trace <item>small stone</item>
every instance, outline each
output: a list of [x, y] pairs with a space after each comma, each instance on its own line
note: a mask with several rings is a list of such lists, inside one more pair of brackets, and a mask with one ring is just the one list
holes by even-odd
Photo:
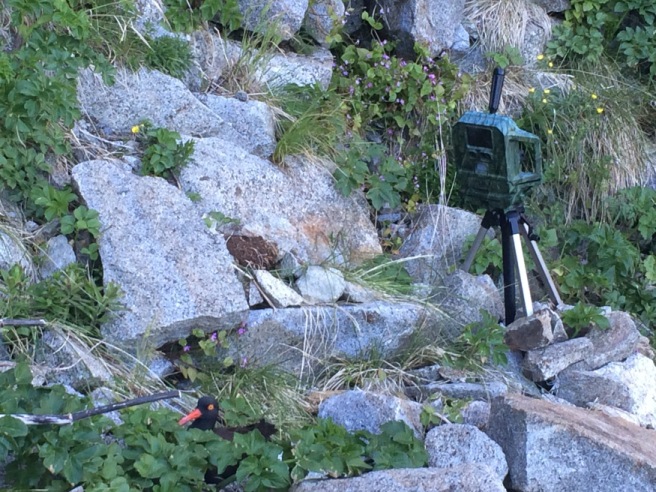
[[551, 316], [549, 310], [541, 310], [528, 317], [517, 319], [507, 327], [504, 337], [505, 342], [511, 350], [518, 350], [527, 351], [544, 347], [550, 344], [553, 340], [554, 336], [551, 326]]
[[586, 354], [592, 350], [592, 343], [586, 338], [577, 338], [570, 340], [550, 345], [544, 348], [528, 351], [523, 362], [523, 371], [526, 376], [533, 381], [545, 381], [555, 376], [568, 367], [584, 358]]
[[236, 92], [234, 96], [235, 98], [236, 99], [242, 102], [247, 102], [249, 98], [248, 94], [244, 91], [242, 90], [240, 90]]

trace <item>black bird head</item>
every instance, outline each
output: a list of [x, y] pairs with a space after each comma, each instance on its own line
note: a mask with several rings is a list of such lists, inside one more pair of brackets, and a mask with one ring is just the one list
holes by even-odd
[[198, 401], [196, 408], [191, 412], [181, 419], [179, 420], [178, 424], [183, 425], [191, 421], [193, 421], [189, 428], [196, 428], [202, 430], [213, 430], [219, 415], [219, 406], [217, 401], [214, 397], [208, 396], [203, 396]]

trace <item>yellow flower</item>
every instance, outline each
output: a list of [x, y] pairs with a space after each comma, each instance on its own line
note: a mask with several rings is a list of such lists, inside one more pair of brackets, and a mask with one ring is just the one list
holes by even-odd
[[602, 114], [604, 112], [604, 108], [602, 107], [597, 107], [596, 110], [598, 114]]
[[533, 93], [535, 92], [535, 88], [534, 87], [530, 87], [528, 90], [529, 93]]
[[544, 59], [544, 54], [538, 54], [537, 57], [537, 61], [538, 59], [540, 61]]
[[542, 103], [546, 104], [548, 102], [546, 98], [543, 98], [542, 101]]
[[553, 62], [549, 62], [548, 65], [548, 67], [553, 68], [554, 65]]
[[553, 135], [553, 130], [549, 129], [547, 129], [547, 134], [551, 135], [552, 133]]
[[550, 94], [550, 89], [544, 89], [544, 94]]
[[591, 98], [594, 100], [598, 98], [598, 96], [597, 95], [593, 93], [592, 95], [591, 93]]
[[131, 132], [134, 134], [138, 133], [140, 130], [140, 126], [138, 125], [136, 125], [131, 128]]

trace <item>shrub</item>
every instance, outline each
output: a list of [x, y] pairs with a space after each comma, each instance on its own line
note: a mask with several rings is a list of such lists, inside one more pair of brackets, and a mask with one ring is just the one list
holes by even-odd
[[[431, 59], [421, 48], [417, 47], [417, 58], [413, 62], [394, 56], [392, 43], [374, 41], [370, 49], [350, 45], [344, 49], [332, 83], [332, 89], [347, 97], [349, 108], [346, 115], [353, 140], [348, 143], [349, 150], [338, 163], [339, 168], [335, 175], [339, 186], [345, 194], [359, 187], [364, 188], [374, 208], [379, 209], [386, 203], [393, 207], [403, 202], [412, 208], [415, 203], [433, 198], [445, 188], [445, 169], [439, 170], [437, 164], [445, 159], [445, 140], [450, 133], [449, 126], [458, 102], [466, 89], [466, 79], [459, 77], [457, 68], [445, 59]], [[363, 140], [358, 137], [372, 135], [378, 143]]]

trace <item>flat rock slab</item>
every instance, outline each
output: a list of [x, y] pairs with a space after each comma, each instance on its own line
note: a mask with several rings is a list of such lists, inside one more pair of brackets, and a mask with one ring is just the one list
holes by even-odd
[[642, 425], [654, 427], [656, 423], [656, 388], [653, 383], [656, 379], [656, 368], [652, 360], [640, 354], [635, 354], [623, 362], [614, 362], [606, 365], [594, 371], [584, 371], [571, 368], [563, 372], [559, 377], [559, 384], [555, 395], [579, 406], [585, 406], [591, 403], [601, 404], [618, 408], [637, 416]]
[[243, 137], [217, 114], [202, 103], [188, 90], [180, 80], [157, 71], [142, 68], [138, 71], [120, 70], [116, 76], [116, 82], [110, 86], [106, 85], [100, 76], [87, 69], [82, 71], [78, 80], [78, 96], [83, 112], [93, 118], [106, 131], [111, 132], [130, 133], [131, 127], [147, 119], [156, 127], [163, 127], [183, 135], [200, 136], [219, 136], [231, 140], [233, 144], [245, 146], [248, 151], [254, 150], [247, 139]]
[[440, 492], [507, 492], [501, 481], [489, 467], [466, 464], [447, 469], [433, 468], [401, 469], [374, 471], [358, 477], [341, 479], [321, 480], [306, 480], [294, 486], [291, 490], [295, 492]]
[[382, 425], [391, 421], [402, 421], [412, 429], [417, 439], [423, 439], [423, 427], [420, 419], [423, 406], [416, 402], [392, 396], [379, 394], [367, 391], [354, 390], [345, 392], [329, 397], [320, 404], [318, 412], [319, 417], [325, 419], [329, 418], [339, 425], [343, 426], [350, 432], [365, 430], [375, 434], [380, 434]]
[[391, 356], [408, 347], [415, 332], [425, 330], [437, 334], [442, 321], [437, 312], [414, 303], [377, 301], [358, 305], [321, 306], [298, 308], [252, 310], [249, 314], [246, 333], [230, 344], [230, 350], [239, 350], [231, 355], [240, 360], [244, 358], [257, 365], [279, 364], [282, 368], [303, 376], [318, 366], [320, 362], [332, 357], [352, 358], [361, 357], [373, 349], [383, 356]]
[[230, 218], [238, 220], [241, 228], [240, 233], [246, 236], [259, 236], [275, 244], [281, 254], [288, 252], [294, 253], [300, 261], [319, 264], [329, 259], [332, 263], [356, 263], [382, 253], [376, 230], [370, 219], [366, 201], [358, 192], [346, 198], [335, 189], [333, 176], [319, 164], [306, 162], [298, 158], [288, 158], [282, 167], [253, 155], [225, 140], [216, 138], [196, 139], [193, 161], [181, 171], [180, 181], [185, 191], [197, 193], [201, 198], [195, 205], [199, 214], [219, 212]]
[[478, 428], [471, 425], [461, 424], [448, 424], [435, 427], [427, 433], [425, 441], [426, 447], [429, 457], [428, 462], [430, 466], [438, 468], [448, 468], [468, 463], [488, 466], [494, 470], [500, 480], [504, 479], [508, 472], [508, 466], [501, 447]]
[[235, 327], [246, 315], [248, 308], [243, 288], [236, 275], [232, 259], [221, 236], [211, 234], [194, 209], [192, 202], [179, 190], [160, 178], [136, 176], [116, 162], [96, 160], [78, 164], [72, 171], [73, 177], [87, 205], [98, 212], [101, 225], [101, 234], [97, 241], [103, 266], [104, 283], [115, 282], [123, 292], [122, 303], [127, 307], [101, 328], [102, 334], [109, 341], [134, 350], [143, 340], [156, 347], [186, 337], [193, 327], [211, 331]]
[[502, 447], [508, 461], [512, 489], [524, 492], [569, 492], [614, 491], [653, 492], [656, 481], [656, 432], [642, 428], [598, 412], [560, 405], [548, 401], [516, 395], [509, 395], [493, 402], [487, 433]]

